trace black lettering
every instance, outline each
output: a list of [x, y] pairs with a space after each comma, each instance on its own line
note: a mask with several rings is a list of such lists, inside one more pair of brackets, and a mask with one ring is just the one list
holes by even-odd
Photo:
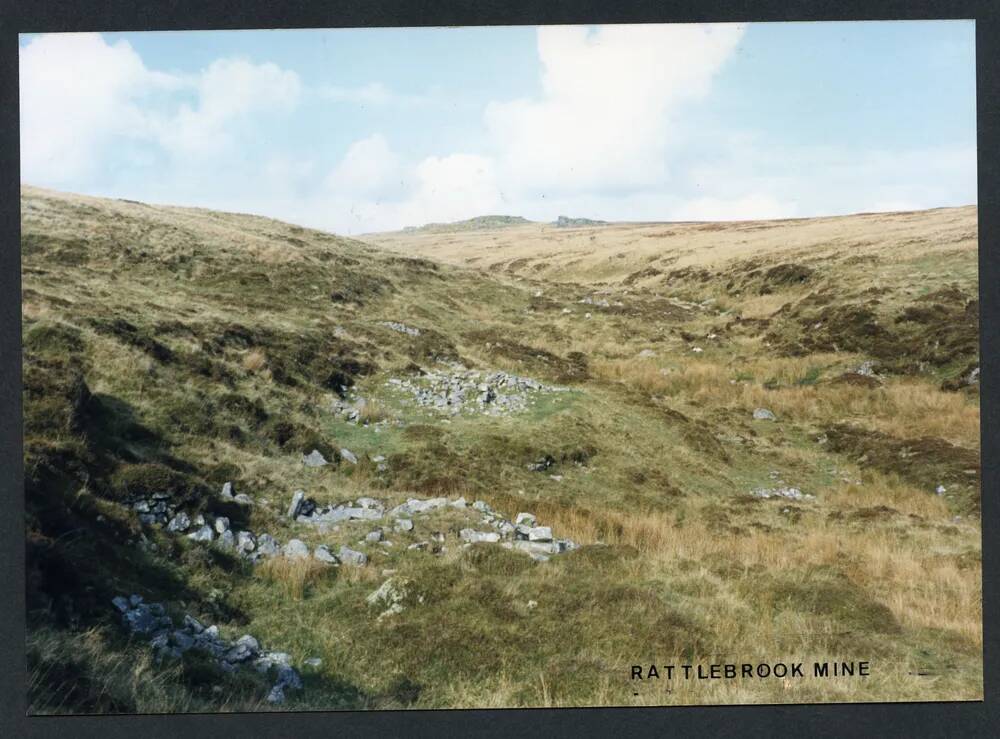
[[732, 664], [726, 664], [724, 667], [724, 676], [728, 679], [735, 678], [736, 674], [736, 666]]
[[777, 677], [782, 678], [786, 676], [788, 671], [787, 666], [783, 663], [777, 663], [774, 667], [774, 676]]
[[749, 678], [753, 677], [753, 666], [750, 664], [745, 664], [745, 663], [741, 665], [741, 676], [745, 678]]
[[793, 677], [797, 676], [799, 677], [803, 677], [802, 667], [802, 663], [793, 663], [791, 671]]
[[691, 665], [683, 665], [681, 666], [684, 671], [684, 675], [685, 679], [690, 679]]
[[756, 672], [759, 677], [764, 678], [769, 677], [771, 673], [771, 666], [765, 663], [757, 665]]
[[631, 668], [631, 679], [635, 680], [636, 679], [642, 680], [642, 667], [634, 664]]
[[721, 666], [717, 664], [713, 664], [710, 668], [710, 678], [717, 679], [721, 677]]
[[667, 679], [673, 679], [673, 675], [674, 665], [666, 665], [665, 668], [667, 675]]
[[854, 662], [841, 662], [841, 676], [853, 676], [854, 672]]
[[859, 663], [859, 676], [868, 676], [870, 673], [870, 662], [864, 661]]
[[655, 665], [651, 665], [647, 674], [647, 679], [651, 679], [654, 678], [659, 679], [659, 674]]
[[814, 676], [819, 677], [827, 677], [829, 672], [829, 663], [814, 663]]

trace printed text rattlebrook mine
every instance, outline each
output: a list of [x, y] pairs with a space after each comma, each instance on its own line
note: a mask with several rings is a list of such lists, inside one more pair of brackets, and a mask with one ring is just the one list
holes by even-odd
[[808, 676], [819, 678], [842, 677], [868, 677], [871, 670], [869, 661], [814, 662], [808, 668], [803, 662], [749, 663], [702, 664], [639, 665], [631, 665], [631, 680], [681, 679], [686, 680], [731, 679], [800, 678]]

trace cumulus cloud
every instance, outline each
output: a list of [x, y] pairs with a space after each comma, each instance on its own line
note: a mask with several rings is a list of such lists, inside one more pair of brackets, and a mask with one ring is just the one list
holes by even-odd
[[113, 137], [148, 138], [152, 132], [152, 122], [141, 106], [142, 100], [159, 91], [176, 89], [181, 83], [176, 77], [148, 70], [140, 57], [125, 40], [108, 46], [99, 34], [62, 34], [38, 36], [20, 51], [21, 166], [24, 177], [55, 183], [71, 181], [91, 174], [100, 163], [100, 151]]
[[343, 158], [327, 178], [327, 186], [334, 193], [376, 198], [385, 197], [402, 184], [403, 173], [399, 156], [391, 150], [385, 138], [378, 133], [355, 142], [348, 148]]
[[302, 87], [296, 74], [269, 63], [255, 64], [245, 59], [219, 59], [195, 75], [177, 75], [149, 69], [127, 41], [109, 44], [98, 34], [47, 34], [34, 38], [20, 50], [21, 176], [28, 181], [56, 185], [78, 182], [107, 171], [110, 145], [144, 144], [156, 146], [168, 155], [204, 161], [206, 157], [217, 157], [235, 146], [234, 135], [239, 121], [254, 113], [291, 110], [297, 102]]
[[245, 58], [217, 59], [194, 78], [194, 85], [197, 95], [197, 104], [193, 107], [183, 103], [175, 114], [160, 118], [157, 122], [157, 135], [163, 146], [174, 153], [198, 156], [217, 155], [220, 150], [233, 145], [230, 127], [233, 121], [250, 114], [266, 111], [288, 111], [294, 108], [298, 100], [301, 88], [298, 76], [271, 63], [255, 64]]
[[[406, 164], [389, 150], [389, 143], [380, 135], [354, 143], [328, 178], [332, 189], [340, 198], [349, 194], [352, 230], [390, 228], [499, 212], [534, 213], [557, 206], [573, 212], [585, 203], [608, 208], [612, 214], [664, 214], [671, 197], [662, 192], [670, 139], [669, 114], [679, 103], [706, 95], [712, 78], [734, 50], [743, 32], [742, 26], [652, 26], [544, 27], [537, 30], [537, 47], [542, 69], [540, 97], [490, 102], [482, 120], [491, 145], [484, 153], [453, 153]], [[389, 102], [391, 94], [380, 85], [361, 88], [325, 88], [324, 94], [335, 99], [375, 103]], [[396, 201], [374, 200], [390, 178], [402, 184]]]
[[459, 153], [441, 157], [433, 156], [408, 163], [390, 148], [380, 135], [354, 142], [328, 179], [327, 192], [316, 196], [317, 212], [326, 215], [310, 220], [311, 224], [351, 233], [397, 229], [410, 225], [463, 219], [475, 214], [493, 212], [502, 207], [502, 197], [498, 188], [492, 159], [478, 155]]
[[541, 97], [491, 103], [485, 113], [485, 123], [495, 142], [502, 179], [511, 187], [522, 191], [572, 191], [634, 189], [662, 183], [667, 174], [666, 161], [670, 132], [669, 113], [680, 102], [706, 94], [713, 77], [734, 50], [743, 33], [743, 26], [731, 25], [622, 25], [597, 27], [559, 26], [538, 28], [538, 54], [543, 67]]
[[470, 154], [455, 154], [445, 157], [430, 157], [422, 161], [416, 168], [417, 187], [410, 205], [411, 210], [433, 216], [432, 220], [453, 220], [466, 217], [471, 213], [481, 214], [494, 211], [502, 201], [492, 160], [486, 157]]

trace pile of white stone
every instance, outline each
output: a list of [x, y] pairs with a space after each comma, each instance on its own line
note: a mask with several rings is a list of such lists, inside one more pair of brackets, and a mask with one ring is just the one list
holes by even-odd
[[137, 512], [140, 521], [145, 525], [164, 524], [175, 514], [176, 507], [170, 500], [171, 496], [170, 492], [158, 492], [149, 496], [135, 499], [131, 502], [130, 507]]
[[[589, 295], [579, 300], [579, 303], [593, 306], [606, 308], [611, 307], [612, 303], [606, 298], [599, 298], [595, 295], [591, 296]], [[625, 304], [620, 301], [616, 301], [612, 304], [617, 307], [621, 307]]]
[[537, 561], [547, 561], [550, 556], [563, 553], [577, 548], [577, 544], [570, 539], [555, 539], [550, 527], [537, 525], [536, 517], [531, 513], [519, 512], [512, 522], [492, 509], [484, 501], [476, 501], [472, 507], [482, 513], [481, 523], [489, 526], [496, 531], [479, 531], [472, 529], [463, 529], [459, 536], [468, 543], [500, 543], [505, 548], [524, 552]]
[[[329, 462], [318, 449], [314, 449], [308, 454], [302, 454], [302, 462], [304, 466], [313, 468], [327, 466]], [[338, 453], [339, 457], [347, 463], [354, 464], [358, 464], [358, 457], [350, 450], [346, 448], [341, 448]]]
[[229, 517], [218, 516], [211, 520], [201, 513], [191, 517], [181, 510], [167, 523], [167, 530], [172, 533], [184, 534], [193, 541], [217, 546], [221, 549], [236, 553], [253, 562], [265, 557], [276, 556], [279, 552], [278, 542], [271, 536], [265, 533], [257, 535], [245, 530], [235, 530], [231, 527]]
[[[410, 595], [410, 591], [412, 584], [410, 580], [403, 578], [394, 578], [390, 577], [365, 599], [369, 606], [383, 609], [376, 619], [378, 623], [384, 619], [400, 613], [404, 610], [404, 604]], [[417, 594], [414, 599], [419, 605], [425, 601], [422, 595]]]
[[879, 378], [875, 370], [876, 364], [870, 360], [866, 360], [853, 371], [855, 372], [853, 373], [868, 377]]
[[346, 565], [362, 567], [368, 563], [368, 558], [366, 554], [342, 545], [336, 553], [330, 550], [329, 545], [321, 544], [315, 547], [311, 553], [309, 547], [301, 540], [294, 538], [288, 541], [281, 549], [281, 555], [290, 559], [304, 559], [309, 557], [332, 566]]
[[[193, 519], [181, 511], [172, 519], [166, 528], [173, 533], [183, 533], [191, 529], [186, 535], [189, 539], [235, 553], [255, 564], [261, 560], [279, 556], [295, 559], [310, 556], [309, 547], [299, 539], [291, 539], [282, 546], [275, 537], [267, 533], [255, 534], [246, 530], [235, 531], [231, 528], [229, 518], [216, 516], [210, 525], [204, 515], [198, 514]], [[311, 555], [316, 559], [335, 566], [342, 564], [361, 566], [367, 565], [367, 555], [342, 545], [337, 553], [332, 552], [327, 545], [318, 545]], [[297, 503], [301, 504], [303, 493], [297, 490]], [[296, 513], [297, 520], [302, 521], [309, 518]]]
[[750, 494], [754, 497], [762, 499], [781, 498], [798, 501], [815, 499], [813, 495], [804, 493], [796, 487], [781, 487], [768, 489], [764, 488], [754, 489]]
[[149, 643], [156, 653], [157, 660], [180, 658], [186, 651], [193, 650], [208, 653], [225, 672], [235, 672], [240, 669], [251, 667], [262, 673], [275, 672], [276, 679], [267, 697], [268, 702], [279, 705], [285, 701], [285, 690], [300, 690], [303, 686], [300, 674], [291, 665], [291, 658], [287, 653], [262, 650], [257, 639], [247, 633], [231, 642], [220, 637], [218, 626], [205, 626], [192, 616], [186, 614], [181, 625], [176, 626], [161, 603], [145, 603], [141, 596], [133, 594], [129, 597], [118, 596], [111, 600], [121, 615], [123, 624], [130, 634], [149, 639]]
[[[575, 549], [577, 545], [571, 540], [554, 538], [550, 527], [537, 525], [535, 515], [526, 512], [518, 513], [512, 522], [479, 499], [469, 507], [464, 497], [452, 499], [441, 497], [427, 499], [411, 498], [387, 511], [383, 503], [373, 498], [365, 497], [339, 504], [321, 507], [306, 497], [304, 491], [299, 490], [294, 494], [287, 513], [288, 517], [297, 522], [315, 525], [322, 531], [328, 531], [333, 525], [351, 521], [379, 522], [391, 518], [393, 531], [408, 532], [414, 529], [413, 516], [447, 508], [465, 510], [470, 508], [481, 514], [480, 524], [489, 526], [492, 530], [482, 531], [466, 527], [459, 532], [459, 537], [467, 545], [475, 543], [499, 543], [506, 548], [524, 552], [538, 561], [546, 561], [550, 556]], [[365, 543], [391, 545], [384, 537], [384, 528], [375, 528], [365, 536]], [[409, 549], [425, 549], [431, 546], [431, 542], [423, 541], [410, 545]], [[299, 541], [298, 556], [308, 556], [308, 548]], [[445, 536], [438, 531], [438, 544], [443, 542]], [[343, 562], [345, 547], [341, 547], [340, 558]], [[313, 557], [322, 558], [327, 554], [320, 555], [314, 552]]]
[[[177, 513], [178, 507], [171, 501], [172, 493], [163, 491], [151, 495], [132, 499], [129, 505], [138, 515], [140, 521], [147, 525], [167, 525], [176, 519], [180, 523], [187, 519], [186, 515]], [[232, 482], [227, 482], [223, 485], [221, 497], [226, 500], [249, 506], [253, 504], [253, 500], [247, 495], [242, 493], [234, 495]], [[177, 518], [179, 514], [181, 518]]]
[[382, 321], [380, 324], [394, 331], [406, 334], [413, 337], [416, 337], [420, 335], [420, 330], [416, 328], [408, 326], [402, 323], [391, 321]]
[[545, 385], [533, 379], [499, 371], [488, 373], [457, 366], [449, 370], [430, 370], [421, 376], [413, 378], [390, 378], [385, 384], [410, 396], [417, 405], [441, 413], [456, 415], [461, 413], [499, 415], [524, 411], [534, 402], [534, 396], [544, 393], [566, 392], [569, 388]]
[[[296, 490], [286, 512], [287, 518], [297, 523], [315, 526], [321, 534], [339, 530], [340, 524], [356, 521], [366, 521], [375, 524], [389, 521], [390, 526], [375, 526], [358, 542], [364, 545], [394, 546], [386, 537], [387, 532], [407, 533], [414, 530], [414, 516], [446, 508], [476, 511], [481, 514], [480, 523], [493, 529], [486, 532], [468, 526], [459, 532], [459, 537], [467, 546], [476, 543], [499, 543], [506, 548], [524, 552], [538, 561], [546, 561], [550, 556], [575, 549], [577, 545], [570, 540], [554, 538], [550, 527], [537, 525], [534, 514], [521, 512], [511, 521], [492, 509], [483, 501], [476, 501], [469, 507], [464, 497], [450, 499], [443, 497], [425, 499], [411, 498], [387, 511], [383, 502], [369, 496], [321, 507], [302, 490]], [[341, 544], [334, 552], [327, 543], [312, 547], [295, 537], [282, 544], [269, 533], [255, 534], [246, 530], [234, 530], [229, 519], [223, 516], [208, 518], [202, 513], [192, 517], [181, 510], [166, 524], [169, 532], [186, 536], [191, 540], [234, 553], [255, 564], [264, 559], [281, 556], [292, 559], [311, 557], [332, 566], [344, 565], [362, 567], [368, 565], [369, 557], [365, 552]], [[430, 541], [419, 541], [409, 545], [408, 549], [430, 549], [436, 553], [446, 552], [444, 533], [434, 532]]]

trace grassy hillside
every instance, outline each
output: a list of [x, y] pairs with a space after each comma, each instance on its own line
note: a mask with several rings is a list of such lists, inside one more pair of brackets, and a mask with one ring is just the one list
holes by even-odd
[[[611, 224], [571, 228], [536, 223], [446, 237], [409, 231], [365, 236], [370, 243], [451, 264], [513, 274], [530, 279], [608, 286], [619, 285], [658, 289], [669, 288], [688, 272], [725, 265], [749, 269], [760, 260], [830, 265], [867, 258], [890, 287], [904, 288], [903, 280], [913, 276], [928, 276], [939, 258], [946, 267], [962, 271], [942, 278], [969, 277], [968, 268], [974, 268], [977, 236], [976, 209], [972, 206], [915, 212], [868, 214], [838, 217], [721, 223], [717, 222]], [[911, 274], [889, 271], [899, 263], [917, 267]], [[868, 270], [849, 269], [850, 274], [869, 281]]]
[[[976, 234], [974, 209], [777, 223], [620, 226], [569, 229], [532, 225], [456, 234], [403, 233], [364, 243], [256, 217], [22, 189], [22, 236], [30, 702], [40, 712], [269, 709], [264, 676], [225, 672], [195, 651], [159, 661], [145, 639], [128, 635], [111, 599], [131, 593], [217, 626], [226, 639], [248, 634], [289, 655], [306, 682], [280, 708], [372, 708], [978, 699], [982, 696]], [[140, 520], [134, 500], [163, 492], [174, 509], [314, 548], [349, 546], [369, 558], [362, 568], [280, 556], [258, 563]], [[634, 685], [629, 678], [633, 663], [871, 660], [871, 677]], [[466, 544], [461, 530], [495, 531], [480, 510], [449, 503], [482, 501], [509, 520], [526, 511], [576, 547], [542, 561], [498, 542]], [[388, 516], [325, 527], [285, 515], [299, 488], [321, 508], [369, 497], [385, 508], [445, 496], [449, 505], [412, 516], [413, 530], [400, 530]], [[388, 581], [401, 593], [396, 600], [372, 597]], [[302, 457], [315, 449], [331, 464], [307, 467]], [[538, 382], [516, 390], [497, 371]], [[222, 493], [227, 481], [253, 504], [241, 504]]]

